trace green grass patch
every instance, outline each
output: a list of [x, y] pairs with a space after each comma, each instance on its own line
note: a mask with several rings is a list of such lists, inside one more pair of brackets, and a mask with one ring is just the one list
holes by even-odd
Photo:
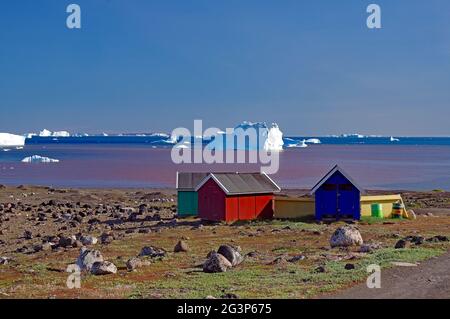
[[369, 216], [362, 216], [361, 218], [361, 222], [366, 223], [370, 225], [377, 224], [382, 224], [385, 222], [392, 222], [396, 223], [404, 221], [408, 221], [408, 219], [400, 218], [380, 218]]
[[[157, 293], [166, 298], [205, 298], [208, 294], [218, 298], [226, 293], [234, 293], [243, 298], [307, 298], [334, 291], [354, 283], [363, 281], [369, 275], [366, 270], [368, 265], [376, 264], [384, 268], [392, 267], [391, 262], [419, 262], [439, 255], [445, 252], [446, 248], [425, 248], [420, 247], [411, 249], [398, 249], [388, 248], [377, 251], [357, 261], [329, 261], [324, 264], [326, 273], [317, 273], [315, 269], [317, 265], [307, 265], [303, 263], [290, 263], [279, 265], [267, 265], [256, 262], [246, 261], [240, 266], [224, 273], [210, 274], [204, 273], [200, 270], [188, 273], [178, 272], [176, 277], [159, 279], [153, 282], [141, 282], [129, 296], [129, 298], [145, 298]], [[347, 270], [343, 267], [349, 262], [354, 263], [356, 267], [354, 270]]]

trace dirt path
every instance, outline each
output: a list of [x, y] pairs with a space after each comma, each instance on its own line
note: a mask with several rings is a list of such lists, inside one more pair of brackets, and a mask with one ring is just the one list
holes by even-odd
[[450, 251], [445, 254], [446, 255], [423, 262], [416, 267], [397, 267], [382, 271], [381, 278], [381, 289], [371, 289], [367, 288], [366, 283], [361, 284], [334, 295], [325, 297], [328, 298], [356, 299], [420, 299], [424, 298], [429, 299], [445, 299], [450, 298]]

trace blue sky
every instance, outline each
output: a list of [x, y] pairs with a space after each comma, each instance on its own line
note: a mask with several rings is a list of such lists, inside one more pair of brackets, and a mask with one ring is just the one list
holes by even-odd
[[[66, 129], [75, 132], [135, 132], [168, 131], [178, 126], [192, 128], [194, 119], [204, 119], [204, 126], [232, 127], [244, 120], [277, 122], [286, 134], [305, 134], [318, 135], [356, 132], [366, 134], [405, 135], [450, 135], [450, 2], [446, 0], [347, 1], [321, 0], [266, 1], [262, 0], [174, 0], [170, 1], [132, 0], [20, 0], [1, 2], [0, 10], [0, 131], [22, 133], [43, 129], [60, 130]], [[366, 7], [373, 1], [382, 7], [382, 30], [369, 30], [366, 26]], [[82, 30], [66, 29], [66, 6], [71, 3], [80, 4], [82, 11]]]

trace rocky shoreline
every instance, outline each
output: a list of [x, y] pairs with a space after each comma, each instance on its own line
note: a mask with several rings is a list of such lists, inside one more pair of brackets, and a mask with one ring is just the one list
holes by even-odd
[[[0, 273], [17, 278], [4, 284], [8, 295], [21, 279], [30, 275], [27, 271], [38, 265], [47, 265], [36, 281], [55, 273], [51, 269], [58, 269], [59, 276], [63, 278], [67, 267], [72, 264], [76, 265], [84, 272], [114, 281], [115, 276], [135, 272], [149, 275], [159, 273], [156, 280], [171, 280], [169, 276], [182, 276], [184, 269], [207, 273], [235, 271], [248, 267], [277, 267], [288, 268], [298, 264], [302, 267], [310, 266], [313, 273], [326, 273], [327, 266], [319, 260], [350, 260], [386, 247], [405, 249], [420, 247], [446, 247], [450, 218], [450, 194], [445, 192], [403, 193], [405, 202], [417, 212], [418, 221], [393, 223], [389, 222], [372, 225], [366, 222], [356, 223], [363, 234], [364, 242], [358, 238], [358, 248], [354, 251], [335, 248], [329, 241], [339, 224], [298, 223], [287, 221], [272, 221], [229, 224], [206, 223], [196, 218], [178, 219], [176, 213], [176, 192], [166, 189], [60, 189], [30, 186], [8, 187], [0, 186]], [[288, 190], [285, 196], [303, 196], [303, 190]], [[353, 263], [346, 262], [343, 269], [351, 271], [356, 268]], [[19, 296], [29, 296], [26, 286]], [[24, 273], [16, 274], [18, 267], [24, 267]], [[133, 287], [141, 282], [130, 279]], [[174, 262], [179, 268], [178, 272], [173, 270]], [[2, 292], [2, 283], [0, 279], [0, 292]], [[187, 257], [173, 257], [180, 254]]]

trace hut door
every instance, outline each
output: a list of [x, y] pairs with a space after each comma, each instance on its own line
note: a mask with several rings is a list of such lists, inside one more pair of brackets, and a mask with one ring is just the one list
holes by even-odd
[[321, 211], [321, 215], [325, 217], [330, 216], [336, 216], [338, 212], [338, 189], [336, 184], [330, 184], [325, 184], [323, 187], [323, 192], [321, 193], [321, 197], [322, 197], [320, 202], [322, 203]]
[[351, 184], [340, 184], [338, 188], [338, 217], [353, 218], [357, 210], [358, 198], [357, 193], [354, 188]]

